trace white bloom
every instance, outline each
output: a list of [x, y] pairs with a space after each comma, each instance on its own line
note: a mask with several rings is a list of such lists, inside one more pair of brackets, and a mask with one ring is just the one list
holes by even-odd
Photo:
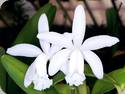
[[50, 75], [54, 75], [56, 73], [60, 70], [64, 72], [66, 76], [65, 78], [67, 83], [72, 86], [73, 85], [77, 86], [81, 84], [82, 84], [85, 79], [84, 70], [84, 59], [87, 61], [96, 77], [99, 79], [103, 78], [103, 68], [102, 63], [100, 59], [92, 50], [101, 49], [99, 48], [109, 47], [119, 42], [119, 40], [118, 38], [105, 35], [102, 35], [93, 37], [86, 39], [83, 43], [83, 39], [85, 34], [86, 21], [85, 14], [83, 7], [80, 5], [76, 8], [73, 21], [72, 34], [65, 34], [63, 35], [53, 32], [38, 34], [37, 38], [38, 37], [40, 39], [45, 40], [53, 44], [61, 46], [65, 48], [61, 50], [54, 55], [50, 61], [49, 68], [48, 70]]
[[0, 8], [4, 2], [8, 0], [0, 0]]
[[[39, 40], [40, 41], [40, 45], [42, 49], [42, 50], [36, 46], [29, 44], [18, 44], [12, 47], [7, 49], [7, 53], [14, 56], [19, 56], [32, 57], [36, 57], [35, 61], [31, 64], [26, 73], [24, 80], [24, 86], [27, 87], [33, 82], [34, 84], [34, 88], [37, 90], [43, 90], [50, 87], [52, 84], [52, 79], [51, 81], [48, 77], [47, 70], [47, 62], [55, 52], [59, 50], [59, 47], [57, 47], [53, 45], [50, 48], [50, 43], [49, 43], [45, 41]], [[42, 14], [40, 18], [38, 24], [38, 31], [39, 31], [38, 33], [40, 34], [44, 32], [49, 32], [49, 29], [48, 22], [47, 18], [45, 14]]]

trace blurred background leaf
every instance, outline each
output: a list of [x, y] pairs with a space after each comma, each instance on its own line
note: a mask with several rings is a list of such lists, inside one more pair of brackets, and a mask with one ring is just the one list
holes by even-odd
[[[106, 11], [107, 25], [107, 34], [113, 36], [120, 38], [119, 37], [120, 24], [118, 20], [117, 12], [114, 8], [110, 8]], [[118, 47], [117, 43], [116, 45], [112, 47], [112, 53], [115, 53], [118, 48]]]

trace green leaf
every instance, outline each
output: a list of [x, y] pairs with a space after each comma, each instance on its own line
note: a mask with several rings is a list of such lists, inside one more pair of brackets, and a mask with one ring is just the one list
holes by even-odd
[[27, 23], [18, 35], [14, 43], [14, 44], [25, 43], [36, 43], [37, 39], [36, 37], [38, 28], [38, 22], [39, 18], [42, 13], [46, 13], [46, 14], [48, 18], [49, 24], [51, 25], [53, 21], [55, 15], [56, 9], [56, 7], [48, 3], [49, 4], [47, 4], [38, 10], [38, 11]]
[[38, 91], [33, 89], [33, 85], [32, 85], [27, 88], [25, 88], [23, 84], [24, 78], [25, 73], [28, 67], [28, 66], [15, 58], [11, 56], [7, 55], [3, 55], [1, 58], [2, 65], [3, 65], [5, 69], [8, 73], [10, 77], [14, 80], [17, 85], [21, 88], [28, 94], [48, 94], [46, 92], [42, 91]]
[[[4, 90], [5, 90], [6, 84], [6, 72], [3, 67], [1, 63], [0, 64], [0, 87]], [[1, 46], [0, 49], [0, 58], [5, 52], [5, 51]], [[0, 62], [1, 62], [1, 61], [0, 60]]]
[[85, 75], [91, 77], [95, 77], [89, 65], [88, 64], [84, 64], [84, 71]]
[[121, 68], [121, 69], [116, 70], [108, 74], [108, 76], [110, 76], [113, 83], [117, 90], [119, 94], [121, 94], [122, 91], [125, 90], [125, 68]]
[[0, 63], [0, 85], [3, 90], [5, 90], [6, 84], [6, 73], [2, 65]]
[[[105, 77], [103, 77], [105, 78], [101, 80], [97, 80], [92, 90], [92, 93], [90, 94], [103, 94], [107, 92], [108, 92], [114, 88], [113, 84], [110, 82], [109, 83]], [[105, 79], [106, 79], [106, 80], [105, 81]]]
[[[113, 71], [106, 75], [104, 77], [102, 80], [98, 80], [95, 84], [93, 89], [92, 94], [104, 94], [104, 93], [109, 91], [113, 89], [114, 88], [116, 88], [119, 94], [122, 94], [120, 93], [124, 91], [122, 90], [125, 90], [125, 68], [123, 68]], [[98, 88], [99, 86], [99, 90]]]

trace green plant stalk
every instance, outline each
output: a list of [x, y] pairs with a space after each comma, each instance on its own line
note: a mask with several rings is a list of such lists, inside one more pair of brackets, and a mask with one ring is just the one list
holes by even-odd
[[6, 84], [6, 73], [1, 63], [0, 64], [0, 86], [5, 92]]
[[[6, 86], [6, 72], [1, 63], [1, 60], [0, 63], [0, 86], [5, 92]], [[5, 52], [4, 48], [0, 47], [0, 58]]]
[[87, 91], [88, 91], [85, 80], [84, 83], [82, 85], [76, 86], [71, 86], [70, 91], [71, 89], [71, 93], [69, 94], [88, 94]]
[[77, 86], [78, 92], [78, 94], [88, 94], [88, 89], [85, 81], [84, 80], [84, 84], [79, 86], [78, 88]]
[[71, 86], [70, 91], [71, 89], [71, 94], [77, 94], [76, 89], [76, 87], [75, 86]]

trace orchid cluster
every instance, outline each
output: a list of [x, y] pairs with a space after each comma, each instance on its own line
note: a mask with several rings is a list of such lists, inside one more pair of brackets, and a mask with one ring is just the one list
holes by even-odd
[[[45, 14], [42, 14], [39, 19], [38, 26], [38, 33], [37, 37], [39, 40], [39, 44], [40, 42], [41, 49], [31, 44], [21, 43], [23, 44], [18, 44], [12, 47], [7, 49], [7, 53], [14, 56], [37, 57], [36, 58], [33, 63], [29, 66], [25, 75], [24, 82], [24, 86], [27, 87], [32, 83], [34, 84], [34, 89], [39, 90], [43, 90], [50, 87], [53, 83], [52, 79], [48, 77], [51, 76], [55, 75], [58, 71], [62, 71], [65, 75], [65, 79], [67, 83], [71, 86], [75, 85], [76, 86], [83, 84], [83, 83], [86, 78], [84, 72], [84, 61], [85, 59], [90, 66], [93, 72], [98, 79], [102, 79], [104, 74], [103, 69], [102, 63], [100, 59], [93, 51], [94, 50], [100, 49], [105, 47], [109, 47], [119, 42], [118, 38], [106, 35], [102, 35], [96, 36], [89, 38], [84, 41], [83, 41], [85, 34], [86, 21], [84, 9], [82, 5], [78, 5], [75, 10], [74, 16], [72, 29], [72, 33], [67, 33], [61, 34], [54, 32], [49, 32], [49, 29], [47, 17]], [[47, 67], [47, 63], [49, 60], [48, 69]]]

